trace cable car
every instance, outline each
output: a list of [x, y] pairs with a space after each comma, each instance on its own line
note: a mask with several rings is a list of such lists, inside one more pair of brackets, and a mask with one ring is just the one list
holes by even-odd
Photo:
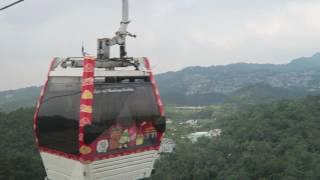
[[[135, 58], [127, 57], [125, 47], [125, 37], [130, 34], [125, 30], [128, 24], [128, 0], [123, 0], [123, 11], [124, 16], [119, 30], [114, 38], [110, 39], [106, 38], [98, 39], [98, 52], [97, 57], [90, 56], [84, 53], [83, 57], [54, 58], [50, 67], [47, 80], [42, 89], [34, 117], [34, 130], [38, 147], [47, 175], [46, 179], [52, 180], [135, 180], [150, 177], [152, 172], [155, 161], [159, 156], [159, 149], [165, 131], [166, 123], [163, 106], [156, 83], [147, 58]], [[116, 44], [120, 45], [120, 58], [110, 58], [109, 47]]]

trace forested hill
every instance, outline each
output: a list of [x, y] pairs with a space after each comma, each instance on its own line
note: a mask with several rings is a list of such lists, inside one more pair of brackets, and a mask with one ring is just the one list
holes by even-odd
[[7, 112], [15, 110], [19, 108], [26, 107], [34, 107], [40, 93], [40, 87], [29, 87], [27, 88], [23, 88], [15, 90], [4, 91], [0, 92], [0, 112]]
[[[251, 96], [249, 101], [262, 102], [277, 99], [289, 98], [293, 96], [300, 96], [314, 94], [320, 94], [320, 52], [310, 57], [305, 57], [293, 60], [290, 63], [278, 65], [272, 64], [256, 64], [240, 63], [223, 66], [197, 67], [189, 67], [180, 71], [161, 74], [156, 77], [160, 86], [160, 90], [165, 102], [178, 104], [201, 105], [237, 100], [246, 101], [247, 98], [241, 98]], [[256, 99], [256, 96], [267, 97], [271, 98]], [[259, 89], [260, 86], [265, 87]]]
[[[290, 100], [278, 102], [266, 105], [262, 105], [235, 113], [229, 113], [221, 119], [210, 115], [215, 113], [207, 113], [208, 122], [214, 123], [211, 125], [222, 129], [222, 135], [213, 139], [201, 139], [194, 145], [186, 139], [177, 140], [177, 147], [175, 153], [167, 155], [162, 155], [160, 160], [156, 165], [156, 172], [151, 180], [188, 180], [241, 179], [249, 180], [278, 179], [299, 180], [303, 179], [314, 180], [320, 179], [320, 143], [319, 139], [320, 135], [320, 96], [315, 97], [309, 97], [299, 100]], [[20, 109], [10, 113], [0, 113], [0, 125], [2, 132], [0, 135], [0, 179], [35, 180], [43, 179], [45, 175], [38, 152], [35, 147], [32, 130], [32, 123], [33, 109]]]
[[320, 179], [320, 143], [319, 139], [320, 135], [320, 96], [316, 97], [310, 97], [300, 100], [289, 100], [256, 107], [219, 120], [217, 127], [222, 128], [222, 135], [213, 139], [202, 139], [195, 144], [187, 142], [179, 143], [175, 154], [163, 155], [156, 168], [156, 173], [152, 179], [155, 180], [211, 180], [215, 179], [222, 180], [228, 179], [251, 180], [267, 180], [276, 179], [299, 180], [305, 179], [310, 180], [316, 180]]
[[[207, 105], [226, 102], [251, 104], [271, 102], [275, 100], [284, 99], [309, 95], [316, 95], [320, 94], [320, 52], [311, 57], [300, 58], [292, 61], [288, 64], [277, 65], [269, 64], [252, 64], [240, 63], [223, 66], [197, 67], [189, 67], [177, 72], [171, 72], [160, 74], [156, 76], [159, 85], [162, 98], [166, 104], [187, 105]], [[15, 90], [0, 92], [0, 111], [9, 111], [14, 110], [20, 107], [27, 107], [34, 106], [40, 91], [40, 87], [32, 87]]]
[[10, 113], [0, 113], [0, 126], [1, 130], [0, 137], [0, 180], [41, 180], [45, 177], [45, 173], [41, 161], [40, 156], [38, 152], [34, 141], [33, 130], [33, 118], [34, 108], [30, 109], [20, 109]]

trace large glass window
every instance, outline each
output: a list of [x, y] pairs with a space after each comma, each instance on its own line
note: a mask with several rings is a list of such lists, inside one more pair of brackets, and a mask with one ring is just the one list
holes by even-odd
[[[107, 79], [102, 82], [96, 82], [95, 86], [93, 112], [93, 124], [85, 128], [85, 143], [94, 145], [98, 153], [110, 153], [133, 149], [140, 147], [154, 145], [158, 143], [157, 137], [159, 132], [157, 128], [157, 123], [161, 117], [151, 83], [150, 83], [148, 78], [125, 78], [115, 80]], [[166, 123], [163, 120], [162, 123]]]
[[113, 125], [116, 120], [121, 121], [121, 124], [126, 126], [130, 124], [132, 120], [141, 121], [149, 120], [160, 116], [155, 97], [154, 96], [151, 83], [149, 82], [141, 82], [137, 83], [126, 83], [104, 84], [95, 84], [94, 103], [94, 117], [93, 122], [99, 124], [103, 124], [107, 126]]
[[79, 115], [80, 107], [80, 103], [81, 87], [80, 78], [72, 77], [50, 77], [48, 83], [44, 98], [41, 104], [38, 116], [38, 129], [39, 145], [41, 146], [71, 154], [78, 154], [79, 145], [78, 144]]

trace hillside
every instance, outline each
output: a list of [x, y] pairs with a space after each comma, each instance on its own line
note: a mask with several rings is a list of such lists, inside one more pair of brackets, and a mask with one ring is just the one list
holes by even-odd
[[27, 88], [23, 88], [15, 90], [4, 91], [0, 92], [0, 112], [7, 112], [23, 107], [31, 107], [35, 106], [37, 100], [40, 93], [40, 87], [29, 87]]
[[268, 103], [282, 99], [289, 99], [294, 98], [301, 97], [307, 94], [318, 94], [315, 92], [309, 92], [303, 89], [295, 88], [286, 88], [274, 87], [268, 84], [264, 83], [258, 83], [253, 85], [249, 85], [229, 94], [225, 102], [227, 102], [239, 104], [243, 104], [247, 105]]
[[[249, 108], [233, 113], [227, 113], [223, 116], [217, 116], [214, 109], [210, 112], [202, 113], [197, 111], [184, 117], [205, 118], [206, 121], [193, 129], [201, 132], [209, 127], [222, 129], [222, 135], [213, 139], [202, 138], [195, 144], [178, 136], [174, 136], [177, 143], [176, 152], [172, 154], [163, 154], [156, 164], [156, 172], [151, 180], [181, 180], [244, 179], [248, 180], [265, 179], [286, 179], [295, 180], [306, 179], [315, 180], [320, 179], [320, 144], [318, 138], [320, 134], [320, 95], [297, 100], [288, 100]], [[0, 179], [24, 179], [41, 180], [45, 175], [39, 155], [35, 148], [32, 130], [32, 123], [33, 109], [20, 109], [10, 113], [0, 113], [0, 126], [2, 130], [0, 145]], [[168, 126], [167, 136], [188, 131], [194, 131], [191, 127], [180, 126], [175, 117], [183, 117], [182, 111], [176, 112], [171, 111], [169, 117], [177, 126], [173, 129]]]
[[20, 109], [10, 113], [0, 113], [0, 125], [1, 129], [0, 138], [0, 179], [3, 180], [39, 180], [45, 178], [45, 173], [42, 165], [41, 160], [35, 145], [33, 133], [33, 109]]
[[[240, 63], [223, 66], [197, 67], [189, 67], [179, 71], [160, 74], [156, 76], [159, 86], [162, 98], [166, 104], [187, 105], [207, 105], [227, 102], [244, 104], [265, 103], [276, 100], [299, 97], [307, 95], [315, 95], [320, 94], [320, 52], [313, 56], [296, 59], [287, 64], [278, 65], [268, 64], [254, 64]], [[20, 107], [29, 107], [35, 104], [40, 91], [40, 87], [31, 87], [16, 90], [0, 92], [0, 111], [9, 111], [14, 110]]]
[[320, 96], [316, 97], [309, 97], [299, 100], [288, 100], [249, 108], [238, 113], [218, 120], [217, 122], [211, 121], [217, 128], [222, 128], [222, 136], [211, 139], [203, 138], [193, 145], [188, 141], [179, 140], [175, 153], [167, 155], [162, 155], [156, 166], [156, 173], [151, 180], [182, 180], [186, 179], [191, 180], [206, 180], [243, 179], [250, 180], [283, 179], [298, 180], [302, 179], [315, 180], [320, 179], [320, 144], [318, 138], [320, 135], [320, 122], [318, 117], [320, 116]]
[[[320, 90], [320, 53], [318, 53], [313, 56], [296, 59], [287, 64], [278, 65], [268, 64], [254, 64], [240, 63], [223, 66], [197, 67], [189, 67], [177, 72], [170, 72], [158, 75], [157, 78], [160, 88], [161, 93], [165, 101], [169, 103], [184, 104], [186, 99], [192, 99], [187, 102], [191, 105], [198, 105], [215, 103], [232, 99], [238, 99], [249, 94], [241, 94], [241, 92], [247, 92], [249, 87], [253, 96], [260, 96], [260, 91], [257, 89], [252, 87], [263, 84], [268, 87], [264, 91], [270, 90], [273, 94], [269, 92], [272, 99], [278, 99], [287, 98], [287, 94], [282, 92], [290, 91], [289, 97], [297, 95], [319, 94]], [[202, 99], [205, 101], [198, 102], [197, 99]], [[237, 95], [238, 97], [229, 97]], [[177, 99], [182, 99], [182, 101], [176, 100]], [[179, 98], [175, 97], [179, 94]], [[254, 100], [258, 101], [259, 99]]]

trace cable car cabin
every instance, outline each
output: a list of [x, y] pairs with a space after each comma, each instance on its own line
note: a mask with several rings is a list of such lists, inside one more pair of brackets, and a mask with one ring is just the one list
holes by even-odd
[[54, 59], [48, 74], [48, 79], [42, 90], [34, 120], [36, 138], [41, 156], [47, 173], [47, 179], [54, 180], [121, 180], [127, 179], [134, 180], [149, 177], [153, 169], [154, 162], [158, 157], [158, 152], [165, 128], [165, 120], [163, 107], [156, 84], [147, 59], [143, 58], [133, 60], [137, 67], [113, 68], [108, 68], [107, 63], [87, 57], [84, 59], [80, 58]]

